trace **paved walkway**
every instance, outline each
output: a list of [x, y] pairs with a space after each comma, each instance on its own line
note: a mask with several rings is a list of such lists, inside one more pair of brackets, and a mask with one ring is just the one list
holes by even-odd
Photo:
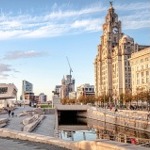
[[[23, 107], [18, 107], [18, 108], [14, 110], [14, 117], [10, 116], [6, 113], [7, 114], [2, 114], [1, 113], [0, 118], [9, 118], [9, 120], [10, 120], [8, 124], [5, 128], [7, 128], [21, 131], [23, 127], [23, 124], [21, 123], [23, 119], [27, 118], [29, 116], [20, 116], [20, 117], [18, 116], [21, 112], [31, 110], [32, 110], [36, 109], [28, 106], [21, 106]], [[33, 132], [34, 133], [40, 134], [48, 136], [54, 136], [54, 131], [55, 121], [55, 117], [52, 113], [52, 115], [46, 115], [46, 118], [43, 120], [42, 121], [38, 126]]]
[[0, 138], [0, 150], [67, 150], [66, 148], [62, 148], [57, 146], [45, 144], [37, 143], [26, 141], [22, 141], [14, 139], [2, 138]]
[[8, 124], [5, 128], [7, 128], [21, 131], [23, 126], [21, 122], [23, 122], [21, 121], [27, 117], [27, 116], [18, 117], [17, 114], [18, 116], [21, 112], [26, 111], [34, 109], [33, 108], [26, 106], [25, 109], [22, 105], [22, 107], [18, 107], [18, 108], [14, 110], [14, 117], [10, 116], [9, 118], [9, 116], [6, 112], [6, 114], [2, 114], [1, 113], [0, 118], [8, 118], [10, 120]]
[[46, 118], [43, 120], [42, 121], [38, 126], [33, 132], [34, 133], [40, 134], [48, 136], [50, 136], [54, 137], [54, 133], [55, 121], [55, 116], [53, 115], [46, 115]]
[[[43, 150], [68, 150], [65, 148], [61, 148], [53, 145], [49, 145], [36, 143], [26, 141], [22, 141], [13, 139], [4, 139], [0, 138], [0, 149], [14, 150], [18, 149], [27, 150], [34, 150], [38, 149]], [[14, 117], [10, 116], [6, 113], [7, 114], [0, 114], [0, 118], [9, 118], [9, 120], [10, 120], [8, 124], [5, 128], [14, 129], [12, 130], [17, 130], [21, 131], [23, 127], [22, 120], [28, 117], [29, 116], [18, 116], [21, 112], [31, 110], [35, 109], [34, 108], [27, 106], [21, 106], [23, 107], [18, 107], [18, 108], [14, 110]], [[38, 126], [33, 132], [34, 133], [40, 134], [48, 136], [50, 136], [54, 137], [54, 133], [55, 117], [54, 115], [46, 115], [46, 117]]]

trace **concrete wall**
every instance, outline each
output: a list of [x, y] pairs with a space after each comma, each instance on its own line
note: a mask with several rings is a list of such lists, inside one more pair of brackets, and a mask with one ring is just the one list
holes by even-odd
[[139, 147], [141, 146], [136, 146], [129, 144], [120, 143], [112, 141], [106, 140], [88, 141], [75, 142], [71, 141], [66, 141], [59, 139], [53, 137], [40, 135], [38, 134], [23, 132], [14, 130], [6, 129], [1, 128], [0, 131], [0, 137], [6, 137], [15, 139], [24, 140], [41, 143], [47, 144], [51, 144], [66, 148], [73, 150], [138, 150], [149, 150], [149, 148]]
[[94, 109], [90, 108], [88, 109], [87, 110], [87, 118], [89, 118], [102, 121], [109, 123], [118, 125], [127, 127], [136, 129], [150, 132], [150, 119], [147, 119], [148, 112], [137, 111], [123, 110], [125, 111], [119, 110], [121, 111], [116, 112], [112, 110], [111, 111], [107, 109], [99, 109], [101, 108]]
[[51, 108], [44, 108], [43, 111], [45, 114], [54, 114], [55, 113], [55, 109]]

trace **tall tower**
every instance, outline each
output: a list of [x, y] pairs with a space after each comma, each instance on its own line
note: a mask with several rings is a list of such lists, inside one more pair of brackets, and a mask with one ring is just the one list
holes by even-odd
[[63, 100], [63, 98], [68, 98], [69, 97], [69, 93], [76, 91], [75, 90], [75, 80], [74, 78], [73, 80], [71, 75], [66, 75], [66, 77], [63, 77], [62, 81], [60, 82], [62, 83], [61, 88], [61, 92], [60, 96]]
[[[101, 36], [101, 40], [99, 45], [98, 46], [98, 53], [95, 59], [95, 92], [96, 96], [105, 95], [110, 95], [116, 97], [118, 96], [125, 91], [127, 87], [125, 82], [126, 78], [125, 66], [124, 65], [130, 56], [132, 50], [134, 46], [134, 42], [133, 39], [128, 36], [123, 37], [125, 36], [122, 32], [121, 23], [122, 22], [118, 20], [118, 16], [115, 12], [115, 8], [114, 10], [113, 6], [111, 1], [107, 14], [105, 18], [105, 22], [102, 27], [103, 31], [103, 35]], [[127, 46], [129, 51], [124, 51]], [[130, 71], [126, 73], [130, 74]]]

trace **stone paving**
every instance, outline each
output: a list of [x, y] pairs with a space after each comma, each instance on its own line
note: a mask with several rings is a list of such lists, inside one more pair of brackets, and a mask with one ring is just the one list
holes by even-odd
[[[26, 141], [22, 141], [11, 139], [4, 139], [0, 138], [0, 149], [5, 150], [7, 145], [7, 150], [14, 150], [18, 149], [29, 150], [34, 150], [38, 149], [43, 150], [66, 150], [65, 148], [61, 148], [53, 145], [49, 145], [37, 143], [30, 142]], [[7, 128], [15, 130], [21, 131], [23, 127], [22, 120], [28, 117], [29, 116], [18, 116], [21, 112], [30, 110], [34, 109], [36, 109], [28, 106], [21, 106], [23, 107], [18, 107], [18, 108], [14, 110], [14, 117], [10, 116], [6, 113], [7, 114], [0, 114], [0, 118], [9, 118], [9, 120], [10, 120], [8, 124], [5, 128]], [[46, 117], [38, 126], [33, 132], [34, 133], [40, 134], [48, 136], [50, 136], [54, 137], [54, 133], [55, 117], [54, 115], [46, 115]]]
[[38, 126], [33, 132], [34, 133], [40, 134], [48, 136], [50, 136], [54, 137], [54, 133], [55, 121], [55, 116], [53, 115], [46, 115], [46, 118], [43, 120], [42, 121]]
[[21, 121], [27, 117], [27, 116], [18, 117], [19, 114], [24, 111], [32, 110], [33, 108], [26, 106], [25, 108], [23, 107], [18, 107], [18, 108], [14, 110], [14, 117], [10, 116], [9, 118], [9, 116], [6, 112], [6, 114], [2, 114], [1, 113], [0, 118], [8, 118], [10, 120], [7, 126], [5, 127], [7, 128], [21, 131], [23, 126], [21, 122], [23, 122]]
[[26, 141], [17, 140], [13, 139], [3, 138], [4, 139], [0, 138], [0, 150], [22, 150], [20, 149], [25, 150], [67, 150], [66, 148], [62, 148], [57, 146], [45, 144], [37, 143]]

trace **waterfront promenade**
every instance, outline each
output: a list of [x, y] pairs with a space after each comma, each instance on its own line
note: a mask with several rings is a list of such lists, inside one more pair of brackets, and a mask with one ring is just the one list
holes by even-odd
[[[55, 145], [45, 144], [21, 140], [6, 138], [0, 138], [0, 149], [3, 150], [5, 149], [10, 150], [22, 149], [25, 150], [38, 150], [36, 149], [45, 150], [66, 150], [66, 148], [59, 147]], [[18, 108], [14, 110], [14, 117], [10, 116], [6, 113], [2, 114], [0, 114], [0, 118], [8, 118], [9, 120], [8, 125], [4, 128], [9, 129], [10, 129], [17, 132], [18, 131], [22, 131], [23, 125], [22, 123], [21, 123], [23, 119], [27, 118], [27, 116], [20, 116], [19, 118], [20, 113], [27, 111], [30, 111], [36, 109], [28, 106], [21, 106], [23, 107], [18, 107]], [[46, 136], [54, 137], [54, 133], [55, 117], [52, 113], [52, 115], [48, 114], [50, 115], [46, 115], [46, 117], [38, 126], [32, 133], [34, 133]]]
[[[77, 150], [81, 149], [86, 150], [99, 150], [100, 147], [101, 149], [102, 150], [113, 150], [117, 148], [119, 150], [131, 150], [129, 149], [135, 150], [133, 149], [140, 150], [146, 150], [147, 148], [132, 145], [125, 143], [120, 143], [113, 141], [101, 139], [90, 141], [81, 141], [77, 142], [69, 141], [65, 141], [54, 137], [55, 116], [52, 114], [46, 115], [46, 117], [38, 126], [32, 133], [24, 132], [22, 132], [22, 120], [28, 116], [20, 116], [19, 118], [19, 114], [24, 111], [28, 111], [36, 108], [34, 108], [26, 106], [25, 108], [22, 106], [14, 110], [15, 114], [15, 116], [13, 117], [9, 117], [10, 120], [8, 124], [4, 129], [0, 129], [1, 139], [0, 137], [0, 147], [2, 144], [2, 147], [7, 147], [9, 142], [10, 143], [10, 150], [12, 150], [11, 148], [13, 147], [17, 147], [18, 145], [22, 147], [22, 149], [26, 149], [30, 150], [30, 146], [32, 150], [37, 149], [45, 150], [47, 145], [49, 146], [49, 150], [53, 149], [54, 150], [64, 150], [68, 148], [68, 149]], [[2, 114], [1, 113], [0, 118], [8, 118], [8, 114]], [[4, 143], [2, 138], [9, 138], [7, 137], [13, 138], [16, 140], [9, 139], [5, 139]], [[43, 148], [42, 145], [38, 145], [38, 143], [42, 143], [44, 144]], [[26, 148], [23, 148], [24, 145], [26, 145]], [[62, 149], [58, 147], [58, 146], [62, 147]], [[32, 142], [33, 145], [31, 145]], [[6, 149], [9, 150], [9, 148]], [[22, 140], [24, 141], [19, 141]]]

